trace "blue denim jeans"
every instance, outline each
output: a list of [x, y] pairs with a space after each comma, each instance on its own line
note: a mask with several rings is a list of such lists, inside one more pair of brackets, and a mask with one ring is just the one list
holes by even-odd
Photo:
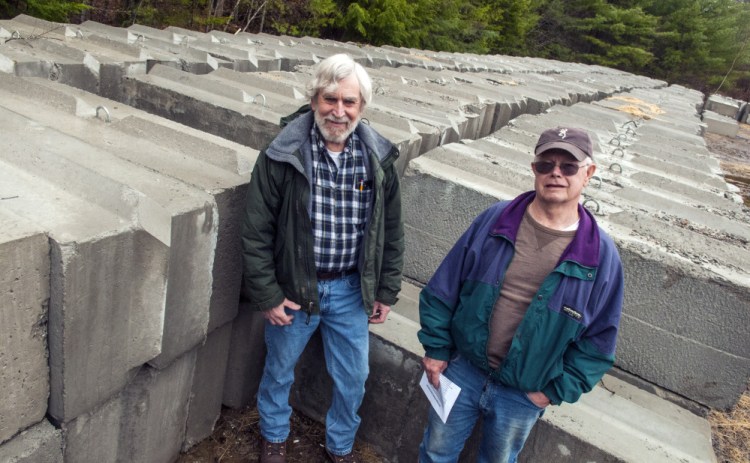
[[466, 440], [470, 435], [479, 416], [483, 417], [482, 434], [477, 463], [515, 463], [520, 452], [533, 426], [544, 411], [529, 400], [526, 393], [489, 380], [488, 375], [472, 365], [468, 360], [458, 356], [451, 361], [443, 374], [462, 388], [445, 424], [431, 407], [427, 425], [420, 448], [419, 463], [440, 463], [457, 462]]
[[360, 421], [357, 411], [363, 399], [365, 382], [369, 373], [368, 352], [369, 346], [368, 315], [365, 311], [362, 300], [359, 273], [341, 278], [319, 282], [320, 315], [311, 315], [309, 322], [306, 312], [286, 310], [295, 316], [291, 325], [283, 326], [265, 325], [266, 359], [257, 397], [257, 406], [260, 417], [260, 428], [262, 436], [270, 442], [285, 442], [290, 432], [289, 420], [292, 411], [288, 398], [293, 381], [295, 365], [315, 330], [320, 326], [327, 370], [333, 382], [332, 402], [326, 417], [326, 446], [334, 455], [351, 453]]

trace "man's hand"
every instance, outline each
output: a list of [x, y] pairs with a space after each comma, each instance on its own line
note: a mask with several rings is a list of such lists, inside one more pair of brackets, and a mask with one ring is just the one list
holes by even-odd
[[263, 317], [273, 325], [282, 326], [291, 324], [294, 317], [293, 315], [287, 315], [284, 308], [288, 308], [295, 311], [300, 310], [301, 306], [285, 298], [281, 304], [268, 310], [263, 311]]
[[368, 318], [369, 323], [378, 324], [385, 322], [390, 311], [391, 311], [391, 307], [375, 300], [371, 316]]
[[425, 356], [422, 360], [422, 364], [423, 368], [427, 375], [428, 380], [434, 387], [439, 389], [440, 384], [439, 381], [440, 374], [446, 369], [448, 365], [447, 361], [438, 360], [430, 358]]
[[527, 395], [530, 401], [540, 408], [544, 408], [550, 405], [550, 401], [548, 397], [541, 391], [535, 392], [528, 392]]

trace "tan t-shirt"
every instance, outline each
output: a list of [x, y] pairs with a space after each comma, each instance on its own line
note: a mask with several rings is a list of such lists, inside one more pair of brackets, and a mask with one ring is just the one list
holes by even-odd
[[548, 228], [535, 221], [527, 210], [519, 227], [515, 247], [515, 252], [504, 278], [499, 297], [494, 306], [490, 322], [490, 335], [487, 346], [488, 363], [492, 369], [498, 368], [509, 351], [515, 331], [521, 322], [532, 299], [544, 279], [555, 267], [562, 253], [575, 236], [576, 230], [562, 231]]

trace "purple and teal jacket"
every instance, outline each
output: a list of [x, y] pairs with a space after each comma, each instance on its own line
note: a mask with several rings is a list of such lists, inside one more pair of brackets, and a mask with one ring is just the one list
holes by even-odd
[[458, 352], [494, 380], [526, 392], [543, 391], [553, 404], [577, 401], [583, 393], [590, 391], [614, 362], [616, 341], [623, 300], [623, 270], [618, 252], [612, 240], [597, 224], [592, 214], [579, 204], [579, 225], [573, 240], [563, 252], [555, 269], [544, 279], [515, 334], [509, 352], [500, 366], [494, 370], [490, 368], [486, 350], [493, 307], [498, 297], [506, 271], [514, 255], [516, 236], [526, 208], [536, 195], [533, 191], [522, 194], [514, 200], [497, 203], [479, 215], [450, 251], [420, 294], [420, 329], [418, 336], [429, 358], [448, 361]]

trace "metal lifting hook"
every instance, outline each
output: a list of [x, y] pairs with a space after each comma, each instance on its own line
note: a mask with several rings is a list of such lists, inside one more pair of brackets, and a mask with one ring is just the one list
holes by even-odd
[[106, 116], [105, 121], [107, 123], [111, 123], [110, 114], [106, 107], [99, 105], [96, 109], [96, 117], [99, 117], [99, 111], [100, 109], [104, 111]]
[[599, 202], [592, 198], [587, 198], [583, 203], [583, 207], [586, 207], [587, 203], [593, 202], [595, 204], [596, 208], [594, 212], [595, 214], [599, 214], [600, 208]]
[[264, 94], [260, 93], [254, 96], [252, 101], [254, 104], [257, 98], [258, 97], [262, 97], [263, 100], [262, 107], [266, 107], [266, 98]]

